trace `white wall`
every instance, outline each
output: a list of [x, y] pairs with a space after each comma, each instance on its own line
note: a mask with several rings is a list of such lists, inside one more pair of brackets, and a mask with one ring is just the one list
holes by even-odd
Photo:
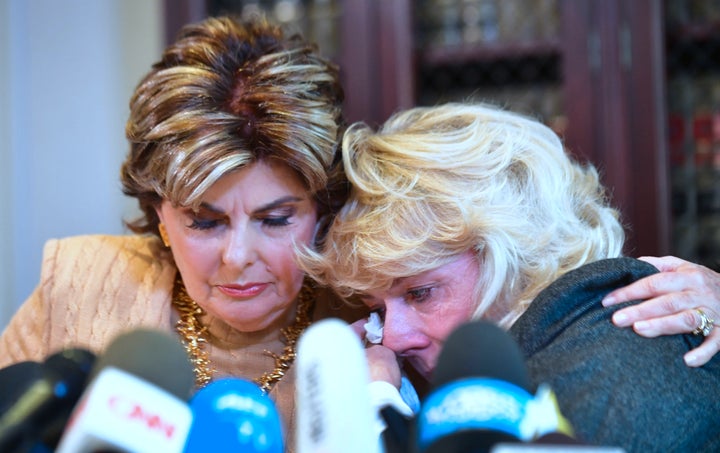
[[0, 326], [4, 326], [9, 315], [13, 310], [16, 302], [12, 299], [13, 289], [10, 285], [12, 265], [11, 244], [11, 216], [10, 177], [12, 170], [10, 124], [10, 102], [9, 95], [11, 91], [9, 78], [10, 70], [9, 58], [10, 52], [10, 3], [6, 0], [0, 0]]
[[119, 167], [127, 147], [123, 136], [129, 98], [135, 85], [160, 54], [162, 35], [162, 0], [0, 0], [0, 330], [4, 327], [12, 314], [38, 283], [43, 243], [50, 238], [92, 233], [123, 233], [122, 218], [135, 212], [134, 203], [122, 195], [118, 177]]

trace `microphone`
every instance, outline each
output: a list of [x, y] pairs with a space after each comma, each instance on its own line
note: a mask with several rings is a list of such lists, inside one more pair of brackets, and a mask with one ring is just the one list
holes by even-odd
[[558, 431], [571, 435], [570, 425], [559, 413], [553, 394], [547, 387], [541, 386], [536, 396], [529, 391], [531, 386], [523, 355], [515, 341], [503, 330], [494, 324], [484, 321], [475, 321], [461, 325], [450, 334], [441, 350], [432, 380], [432, 390], [423, 403], [416, 419], [416, 447], [420, 453], [479, 452], [488, 452], [494, 445], [502, 443], [526, 442], [549, 432]]
[[[13, 452], [26, 451], [32, 444], [38, 444], [46, 438], [52, 442], [55, 435], [59, 433], [67, 420], [72, 409], [80, 397], [95, 359], [95, 355], [84, 349], [74, 348], [60, 351], [51, 355], [41, 364], [34, 362], [22, 362], [4, 369], [2, 375], [5, 382], [10, 381], [9, 387], [3, 387], [3, 394], [9, 396], [0, 419], [0, 452]], [[16, 390], [20, 393], [15, 398], [10, 394]], [[20, 381], [24, 378], [28, 379], [25, 384]]]
[[284, 453], [283, 434], [280, 416], [273, 401], [265, 394], [261, 388], [252, 382], [237, 378], [224, 378], [212, 382], [197, 392], [189, 402], [193, 415], [193, 421], [184, 451], [186, 453], [203, 453], [209, 451], [234, 451], [252, 453]]
[[0, 389], [3, 389], [0, 393], [0, 414], [4, 414], [17, 400], [27, 389], [33, 382], [40, 380], [44, 378], [44, 371], [41, 363], [34, 361], [24, 361], [15, 363], [0, 369]]
[[384, 449], [384, 453], [410, 453], [411, 449], [411, 430], [413, 419], [406, 416], [392, 406], [385, 406], [380, 409], [380, 414], [386, 425], [386, 429], [382, 433], [382, 441]]
[[112, 451], [131, 451], [135, 453], [182, 452], [192, 420], [191, 412], [186, 402], [194, 386], [193, 370], [184, 348], [177, 339], [162, 331], [149, 329], [137, 329], [120, 335], [115, 338], [98, 361], [91, 374], [91, 381], [73, 412], [70, 421], [57, 449], [56, 453], [89, 453], [101, 450]]
[[296, 389], [297, 419], [296, 441], [298, 453], [338, 452], [351, 453], [379, 453], [381, 444], [379, 433], [375, 433], [372, 426], [374, 416], [370, 401], [368, 366], [360, 340], [349, 325], [338, 319], [328, 318], [311, 325], [298, 340], [296, 371], [297, 375]]

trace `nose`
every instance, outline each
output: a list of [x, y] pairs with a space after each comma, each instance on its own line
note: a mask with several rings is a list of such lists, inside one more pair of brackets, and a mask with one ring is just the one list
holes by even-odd
[[259, 238], [255, 237], [252, 228], [239, 225], [227, 230], [222, 252], [223, 258], [223, 262], [228, 265], [241, 269], [252, 264], [257, 258], [257, 248]]
[[383, 330], [383, 339], [382, 344], [396, 353], [401, 354], [413, 349], [421, 349], [427, 345], [427, 340], [423, 334], [422, 323], [417, 314], [409, 307], [401, 302], [395, 303], [388, 302], [385, 306], [385, 316]]

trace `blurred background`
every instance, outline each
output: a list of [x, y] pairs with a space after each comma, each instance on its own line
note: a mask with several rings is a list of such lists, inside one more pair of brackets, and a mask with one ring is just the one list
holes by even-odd
[[495, 103], [536, 117], [558, 132], [573, 155], [596, 164], [615, 204], [620, 207], [629, 239], [626, 252], [630, 256], [674, 254], [719, 270], [720, 227], [720, 0], [0, 0], [0, 296], [0, 329], [38, 283], [42, 248], [46, 239], [78, 234], [123, 233], [122, 219], [135, 214], [134, 207], [120, 192], [117, 170], [126, 150], [123, 132], [129, 98], [136, 83], [183, 24], [218, 14], [250, 15], [259, 10], [317, 42], [321, 50], [339, 64], [346, 92], [346, 119], [378, 124], [398, 109], [453, 100], [475, 100]]

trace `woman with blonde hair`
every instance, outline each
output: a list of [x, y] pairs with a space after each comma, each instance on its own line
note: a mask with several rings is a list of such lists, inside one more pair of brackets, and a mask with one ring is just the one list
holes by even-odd
[[[432, 107], [419, 107], [395, 114], [377, 132], [362, 124], [352, 125], [343, 138], [343, 161], [352, 188], [350, 198], [335, 218], [319, 253], [303, 256], [308, 273], [345, 297], [358, 296], [382, 321], [382, 344], [367, 349], [374, 376], [399, 387], [398, 362], [374, 351], [390, 348], [400, 361], [420, 377], [414, 382], [421, 389], [431, 377], [445, 339], [460, 325], [477, 318], [493, 321], [506, 329], [516, 339], [526, 357], [530, 375], [535, 384], [546, 383], [557, 393], [561, 411], [570, 421], [581, 440], [593, 444], [619, 446], [631, 451], [709, 451], [720, 448], [720, 427], [714, 415], [720, 412], [720, 359], [714, 358], [698, 369], [686, 366], [680, 358], [699, 346], [712, 329], [691, 334], [697, 323], [682, 334], [649, 339], [613, 325], [611, 317], [618, 307], [605, 307], [600, 301], [613, 290], [657, 273], [658, 269], [643, 261], [622, 256], [624, 233], [616, 210], [610, 205], [595, 168], [572, 160], [555, 134], [536, 120], [488, 105], [453, 103]], [[714, 317], [716, 303], [695, 308]]]

